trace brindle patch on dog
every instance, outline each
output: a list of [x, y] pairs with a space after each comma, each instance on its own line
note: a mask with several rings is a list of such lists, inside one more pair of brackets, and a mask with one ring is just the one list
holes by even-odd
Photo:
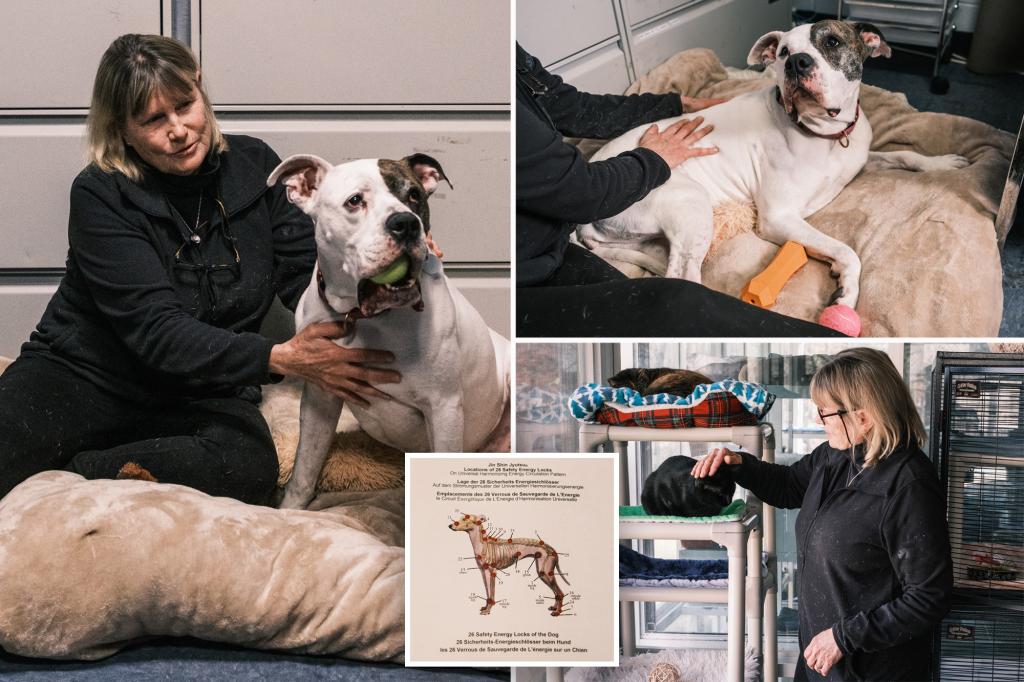
[[407, 159], [397, 160], [379, 159], [378, 164], [381, 174], [389, 191], [421, 219], [424, 229], [424, 233], [429, 233], [430, 229], [427, 194]]
[[[811, 41], [831, 66], [852, 82], [860, 79], [863, 73], [863, 64], [873, 50], [863, 42], [855, 25], [836, 20], [826, 20], [815, 23], [811, 28], [810, 33]], [[829, 45], [830, 41], [838, 44]]]

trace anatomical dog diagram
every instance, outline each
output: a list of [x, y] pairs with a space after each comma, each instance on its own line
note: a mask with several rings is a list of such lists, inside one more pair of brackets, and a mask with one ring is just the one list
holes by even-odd
[[513, 537], [504, 538], [489, 535], [485, 525], [486, 517], [481, 515], [466, 514], [449, 524], [450, 530], [468, 532], [477, 566], [481, 572], [486, 592], [486, 604], [479, 610], [482, 615], [489, 615], [495, 603], [495, 583], [498, 571], [518, 563], [520, 559], [533, 559], [539, 579], [554, 592], [554, 605], [548, 608], [552, 616], [562, 615], [565, 594], [558, 584], [555, 573], [568, 585], [568, 581], [559, 567], [557, 551], [540, 539]]

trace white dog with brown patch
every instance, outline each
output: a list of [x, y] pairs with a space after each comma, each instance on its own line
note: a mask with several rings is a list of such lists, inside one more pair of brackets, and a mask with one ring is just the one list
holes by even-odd
[[[714, 130], [703, 139], [721, 150], [718, 154], [693, 158], [674, 168], [668, 181], [622, 213], [578, 228], [578, 237], [586, 246], [629, 246], [664, 234], [670, 244], [666, 276], [701, 282], [701, 265], [713, 239], [712, 207], [728, 202], [755, 203], [758, 213], [757, 233], [764, 239], [780, 245], [791, 240], [803, 245], [811, 256], [828, 263], [839, 284], [830, 302], [855, 307], [859, 294], [860, 259], [848, 245], [818, 231], [804, 219], [829, 203], [864, 168], [902, 168], [919, 171], [949, 170], [965, 167], [968, 159], [955, 155], [928, 157], [911, 151], [869, 152], [873, 132], [858, 103], [863, 63], [870, 57], [892, 55], [878, 28], [870, 24], [829, 20], [763, 35], [747, 56], [749, 64], [764, 64], [773, 69], [777, 87], [751, 92], [700, 112]], [[602, 160], [636, 148], [647, 125], [631, 130], [600, 149], [591, 161]], [[683, 118], [676, 116], [656, 123], [661, 130]]]
[[[315, 323], [336, 320], [357, 321], [352, 334], [336, 342], [346, 347], [389, 350], [395, 355], [394, 369], [402, 374], [401, 382], [387, 389], [392, 400], [371, 399], [370, 405], [349, 404], [362, 429], [375, 439], [406, 452], [473, 452], [503, 439], [508, 429], [509, 341], [488, 328], [481, 316], [445, 277], [440, 259], [429, 250], [426, 236], [430, 228], [427, 199], [446, 176], [436, 160], [424, 154], [414, 154], [401, 160], [365, 159], [335, 166], [314, 155], [295, 155], [283, 161], [268, 178], [268, 186], [283, 180], [289, 200], [314, 219], [318, 259], [313, 277], [296, 310], [296, 329]], [[343, 406], [343, 399], [307, 381], [300, 402], [300, 434], [293, 475], [286, 488], [282, 508], [304, 508], [311, 500]]]

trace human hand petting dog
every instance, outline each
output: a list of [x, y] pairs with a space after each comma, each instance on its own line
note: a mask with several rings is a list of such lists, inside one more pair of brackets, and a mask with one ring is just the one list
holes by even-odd
[[844, 656], [839, 648], [830, 628], [819, 633], [813, 638], [803, 652], [807, 666], [825, 677], [836, 663]]
[[742, 463], [742, 457], [738, 454], [724, 448], [715, 448], [707, 455], [698, 461], [691, 471], [691, 476], [698, 478], [702, 478], [714, 475], [723, 464], [732, 465], [737, 465]]
[[333, 340], [351, 334], [354, 323], [338, 321], [315, 323], [307, 326], [286, 342], [272, 347], [268, 369], [274, 373], [301, 377], [316, 384], [329, 393], [364, 406], [370, 405], [366, 397], [390, 400], [390, 396], [376, 388], [376, 384], [401, 382], [401, 375], [396, 371], [369, 366], [394, 362], [394, 356], [391, 352], [338, 346]]
[[659, 131], [658, 126], [654, 123], [644, 132], [639, 141], [639, 146], [652, 150], [664, 159], [671, 169], [691, 158], [715, 154], [719, 151], [717, 147], [695, 147], [696, 143], [715, 128], [711, 125], [699, 128], [704, 119], [700, 115], [692, 119], [682, 119], [668, 126], [663, 130]]

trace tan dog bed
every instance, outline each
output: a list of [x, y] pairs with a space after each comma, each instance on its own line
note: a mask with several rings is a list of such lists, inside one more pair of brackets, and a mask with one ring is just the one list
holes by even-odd
[[[0, 502], [0, 647], [14, 654], [46, 658], [93, 659], [108, 656], [136, 640], [154, 635], [186, 635], [251, 647], [343, 656], [359, 660], [401, 661], [404, 654], [404, 455], [350, 430], [339, 434], [320, 483], [321, 492], [308, 511], [282, 511], [206, 495], [188, 487], [133, 480], [87, 480], [70, 472], [45, 471], [20, 484]], [[299, 387], [287, 383], [265, 387], [264, 411], [280, 451], [283, 481], [290, 471], [297, 431]], [[342, 428], [355, 426], [343, 416]], [[10, 361], [0, 357], [0, 372]]]
[[[857, 308], [863, 327], [862, 336], [921, 336], [981, 337], [998, 335], [1003, 306], [1001, 262], [994, 223], [1013, 148], [1013, 136], [977, 121], [952, 115], [918, 112], [908, 104], [904, 95], [865, 85], [861, 89], [861, 106], [874, 131], [872, 151], [911, 150], [927, 155], [960, 154], [971, 162], [964, 170], [925, 173], [891, 170], [862, 173], [828, 206], [807, 218], [817, 229], [850, 245], [862, 260], [861, 293]], [[737, 298], [747, 282], [768, 264], [779, 248], [755, 235], [756, 214], [751, 206], [729, 204], [715, 208], [716, 237], [702, 270], [704, 284]], [[710, 97], [731, 96], [775, 85], [750, 71], [729, 73], [709, 49], [693, 49], [675, 55], [633, 84], [627, 92], [678, 92], [690, 96]], [[814, 322], [836, 287], [824, 263], [812, 260], [786, 284], [772, 310]], [[664, 273], [665, 252], [602, 250], [601, 255], [632, 277]], [[584, 153], [592, 153], [604, 143], [581, 142]]]

